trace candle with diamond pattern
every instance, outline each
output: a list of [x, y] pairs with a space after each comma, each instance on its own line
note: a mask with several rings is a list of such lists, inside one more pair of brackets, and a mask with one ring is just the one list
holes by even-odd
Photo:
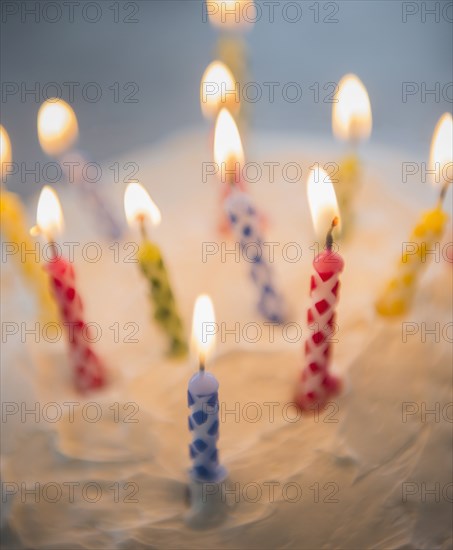
[[[226, 109], [222, 109], [217, 120], [214, 144], [214, 157], [221, 174], [221, 184], [227, 186], [228, 194], [224, 202], [224, 208], [230, 220], [233, 232], [241, 246], [249, 261], [251, 278], [258, 294], [258, 309], [261, 315], [270, 322], [279, 323], [283, 322], [285, 317], [285, 306], [283, 298], [276, 288], [273, 271], [264, 254], [264, 239], [261, 233], [260, 222], [260, 217], [248, 193], [240, 189], [240, 169], [244, 159], [241, 139], [236, 125], [231, 115]], [[256, 250], [256, 255], [252, 258], [249, 250]]]
[[5, 128], [0, 125], [0, 174], [2, 183], [0, 193], [0, 217], [1, 231], [6, 245], [11, 248], [11, 254], [20, 268], [25, 280], [34, 290], [37, 296], [40, 309], [40, 315], [44, 321], [54, 321], [56, 314], [55, 306], [50, 294], [48, 277], [34, 258], [32, 254], [25, 254], [25, 251], [34, 250], [34, 245], [29, 235], [25, 211], [22, 202], [17, 194], [9, 191], [4, 187], [12, 157], [12, 151], [10, 139]]
[[192, 480], [199, 482], [221, 482], [227, 477], [227, 471], [219, 462], [217, 446], [217, 441], [219, 437], [219, 413], [218, 382], [214, 375], [205, 371], [207, 356], [214, 346], [215, 338], [215, 316], [213, 306], [209, 296], [203, 294], [197, 298], [194, 309], [192, 331], [192, 339], [197, 351], [199, 370], [189, 381], [188, 390], [188, 404], [190, 411], [188, 422], [193, 442], [189, 446], [189, 453], [194, 465], [190, 472]]
[[354, 220], [353, 206], [354, 198], [358, 191], [361, 178], [361, 172], [360, 163], [356, 152], [358, 144], [370, 136], [372, 128], [372, 115], [369, 97], [366, 88], [358, 77], [353, 74], [347, 74], [340, 80], [333, 104], [332, 115], [332, 121], [333, 133], [338, 139], [346, 141], [351, 151], [339, 164], [337, 173], [333, 178], [343, 224], [342, 234], [344, 235], [352, 225]]
[[80, 191], [82, 197], [93, 212], [97, 221], [104, 230], [109, 238], [114, 239], [120, 238], [122, 233], [122, 227], [108, 206], [106, 198], [102, 196], [97, 187], [98, 183], [89, 180], [84, 175], [84, 170], [88, 165], [89, 161], [84, 154], [74, 149], [79, 134], [77, 118], [74, 111], [68, 103], [61, 99], [51, 98], [41, 104], [38, 114], [38, 137], [41, 147], [46, 154], [58, 160], [71, 183], [75, 183]]
[[340, 274], [343, 270], [344, 264], [343, 260], [339, 254], [333, 250], [333, 231], [339, 224], [337, 203], [333, 186], [327, 175], [324, 171], [320, 180], [312, 170], [309, 176], [307, 192], [312, 216], [317, 234], [321, 227], [328, 228], [325, 249], [314, 260], [313, 264], [314, 272], [311, 278], [310, 294], [311, 304], [307, 314], [308, 336], [305, 342], [305, 363], [296, 390], [295, 401], [302, 410], [309, 410], [315, 407], [323, 407], [341, 391], [341, 381], [331, 373], [332, 345], [331, 338], [335, 331], [336, 306], [339, 298]]
[[443, 201], [449, 185], [453, 180], [452, 142], [453, 130], [452, 115], [446, 112], [437, 123], [432, 139], [430, 159], [430, 169], [433, 183], [440, 188], [439, 199], [435, 207], [424, 212], [408, 240], [403, 246], [402, 254], [395, 275], [387, 284], [376, 304], [377, 313], [389, 317], [401, 315], [408, 311], [412, 303], [416, 290], [418, 281], [427, 262], [427, 257], [441, 241], [449, 215], [443, 210]]
[[149, 282], [151, 296], [154, 308], [154, 317], [156, 321], [166, 333], [170, 341], [169, 354], [173, 356], [184, 356], [187, 352], [187, 345], [182, 321], [180, 317], [167, 270], [159, 247], [154, 243], [150, 241], [147, 235], [146, 223], [150, 221], [153, 226], [159, 225], [161, 218], [160, 211], [144, 188], [137, 182], [130, 182], [125, 190], [124, 203], [125, 211], [128, 222], [131, 226], [139, 226], [142, 237], [137, 259], [141, 270]]
[[106, 384], [106, 371], [102, 362], [91, 347], [89, 329], [83, 319], [83, 305], [80, 295], [77, 290], [73, 265], [58, 253], [54, 237], [61, 229], [63, 221], [61, 207], [55, 191], [50, 186], [44, 186], [39, 199], [37, 211], [37, 225], [32, 229], [33, 235], [41, 234], [48, 240], [51, 256], [45, 267], [50, 277], [52, 291], [60, 312], [61, 322], [67, 328], [69, 344], [69, 357], [73, 373], [73, 378], [76, 389], [82, 393], [101, 388]]

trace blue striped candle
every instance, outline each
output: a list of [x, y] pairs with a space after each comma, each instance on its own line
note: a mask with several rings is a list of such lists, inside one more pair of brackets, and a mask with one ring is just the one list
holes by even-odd
[[203, 482], [221, 482], [227, 477], [227, 470], [219, 464], [217, 442], [219, 435], [219, 419], [218, 382], [214, 375], [201, 370], [189, 380], [188, 395], [188, 404], [190, 408], [190, 414], [188, 418], [189, 429], [192, 435], [192, 441], [188, 448], [193, 464], [191, 471], [191, 476], [194, 481]]
[[[285, 317], [284, 313], [285, 307], [283, 298], [276, 288], [272, 269], [268, 262], [263, 255], [263, 240], [259, 226], [260, 222], [258, 214], [248, 194], [233, 188], [224, 203], [225, 209], [230, 220], [233, 231], [241, 246], [243, 252], [251, 263], [250, 275], [258, 291], [258, 310], [263, 317], [272, 323], [282, 323]], [[256, 251], [256, 256], [250, 258], [250, 251]]]

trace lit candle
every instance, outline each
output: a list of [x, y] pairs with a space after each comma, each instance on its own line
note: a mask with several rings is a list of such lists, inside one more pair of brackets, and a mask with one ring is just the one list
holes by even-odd
[[203, 115], [208, 119], [214, 120], [222, 108], [227, 108], [235, 117], [239, 112], [241, 106], [237, 89], [237, 84], [233, 75], [228, 67], [223, 63], [219, 61], [213, 61], [206, 69], [202, 77], [200, 87], [200, 102]]
[[241, 87], [245, 85], [249, 78], [247, 46], [243, 36], [244, 32], [251, 30], [257, 17], [256, 12], [256, 8], [253, 0], [206, 0], [206, 8], [210, 21], [214, 27], [218, 29], [220, 33], [217, 44], [216, 56], [229, 67], [232, 73]]
[[137, 182], [130, 182], [126, 189], [124, 199], [124, 206], [127, 219], [130, 226], [139, 226], [142, 237], [137, 259], [143, 273], [149, 282], [154, 309], [154, 318], [170, 338], [170, 347], [169, 354], [173, 356], [184, 356], [187, 352], [187, 345], [183, 326], [171, 286], [169, 276], [159, 247], [148, 238], [146, 225], [148, 221], [155, 227], [161, 222], [161, 213], [145, 189]]
[[41, 317], [46, 321], [55, 317], [55, 306], [50, 295], [48, 278], [31, 254], [24, 253], [35, 249], [28, 232], [28, 226], [24, 207], [18, 195], [7, 190], [4, 186], [8, 166], [12, 161], [12, 152], [11, 143], [6, 129], [0, 125], [0, 174], [2, 183], [0, 194], [0, 226], [5, 243], [12, 247], [12, 256], [17, 260], [17, 264], [20, 268], [25, 279], [34, 289], [39, 301]]
[[77, 186], [82, 196], [93, 210], [97, 220], [106, 232], [108, 237], [112, 239], [118, 239], [122, 233], [122, 227], [110, 210], [105, 199], [100, 193], [95, 183], [87, 180], [82, 176], [83, 170], [80, 164], [88, 161], [82, 153], [76, 154], [73, 148], [77, 141], [79, 133], [77, 118], [71, 106], [62, 99], [51, 98], [43, 102], [39, 110], [37, 126], [39, 142], [44, 152], [51, 157], [57, 158], [65, 171], [65, 163], [78, 163], [73, 172]]
[[347, 142], [352, 151], [341, 161], [336, 179], [335, 187], [341, 214], [344, 222], [343, 235], [353, 221], [352, 204], [359, 185], [360, 177], [360, 166], [356, 151], [358, 143], [366, 139], [370, 136], [372, 128], [372, 116], [370, 102], [366, 88], [358, 77], [352, 74], [347, 74], [340, 81], [333, 105], [332, 118], [333, 133], [339, 139]]
[[307, 189], [310, 208], [315, 227], [319, 227], [320, 220], [326, 220], [326, 214], [331, 213], [330, 223], [323, 225], [327, 234], [325, 249], [314, 260], [313, 264], [314, 272], [311, 278], [310, 292], [311, 304], [307, 313], [307, 320], [309, 335], [305, 342], [305, 363], [296, 391], [295, 401], [302, 410], [309, 410], [315, 407], [324, 407], [341, 389], [341, 381], [330, 372], [330, 367], [332, 355], [332, 346], [331, 337], [335, 332], [336, 306], [338, 302], [340, 283], [339, 278], [344, 266], [343, 260], [339, 254], [332, 250], [334, 228], [339, 225], [338, 208], [332, 183], [324, 171], [321, 179], [317, 180], [313, 170], [309, 176]]
[[193, 464], [190, 474], [193, 481], [202, 482], [221, 482], [227, 477], [227, 470], [219, 463], [217, 445], [217, 441], [219, 437], [219, 405], [218, 392], [219, 384], [214, 375], [205, 371], [206, 361], [209, 353], [213, 348], [215, 341], [214, 331], [215, 317], [213, 306], [209, 296], [202, 295], [197, 298], [194, 309], [192, 331], [192, 339], [197, 351], [199, 366], [199, 371], [190, 379], [188, 387], [188, 404], [190, 411], [188, 422], [192, 438], [192, 442], [189, 447], [189, 451]]
[[49, 186], [44, 186], [41, 192], [37, 209], [37, 225], [31, 230], [34, 235], [40, 234], [44, 236], [50, 245], [52, 257], [45, 267], [50, 277], [52, 291], [60, 312], [62, 324], [67, 328], [70, 347], [69, 354], [76, 389], [83, 393], [103, 387], [106, 383], [106, 372], [102, 363], [89, 344], [90, 337], [89, 328], [83, 320], [83, 306], [81, 298], [77, 291], [73, 265], [57, 253], [55, 235], [60, 232], [63, 224], [63, 218], [60, 203], [54, 190]]
[[416, 290], [418, 280], [427, 262], [427, 255], [441, 239], [449, 216], [443, 211], [443, 202], [448, 186], [453, 180], [452, 173], [453, 169], [452, 158], [453, 145], [452, 141], [453, 131], [452, 115], [446, 112], [437, 123], [432, 139], [430, 159], [430, 169], [434, 174], [433, 183], [440, 186], [439, 200], [434, 208], [424, 212], [409, 238], [406, 249], [402, 254], [395, 275], [387, 284], [385, 289], [376, 304], [377, 312], [385, 316], [396, 316], [404, 314], [410, 307]]
[[[280, 323], [284, 321], [284, 302], [282, 297], [275, 287], [273, 272], [263, 253], [263, 245], [264, 241], [260, 229], [260, 217], [248, 194], [240, 189], [240, 169], [244, 158], [241, 140], [237, 127], [231, 115], [227, 110], [223, 109], [219, 114], [216, 125], [214, 145], [214, 156], [222, 175], [222, 184], [224, 175], [228, 181], [228, 185], [225, 186], [227, 195], [224, 201], [224, 207], [230, 221], [232, 229], [239, 243], [250, 261], [252, 280], [258, 291], [258, 309], [262, 316], [271, 322]], [[252, 248], [257, 249], [257, 254], [253, 260], [249, 256]]]

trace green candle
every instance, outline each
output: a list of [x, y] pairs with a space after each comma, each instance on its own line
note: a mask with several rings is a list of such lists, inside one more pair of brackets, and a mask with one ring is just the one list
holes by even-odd
[[139, 223], [142, 235], [142, 239], [137, 258], [141, 271], [148, 280], [150, 288], [150, 296], [154, 312], [154, 317], [156, 321], [166, 333], [170, 341], [169, 354], [173, 356], [183, 356], [187, 354], [188, 348], [183, 325], [172, 289], [169, 276], [159, 247], [149, 239], [146, 231], [145, 222], [149, 220], [156, 225], [160, 222], [160, 212], [145, 189], [137, 182], [130, 182], [126, 190], [125, 197], [125, 210], [129, 222], [134, 221]]

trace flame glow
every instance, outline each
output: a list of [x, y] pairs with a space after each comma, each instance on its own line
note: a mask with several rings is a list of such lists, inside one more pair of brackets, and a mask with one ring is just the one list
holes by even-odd
[[207, 356], [212, 350], [215, 344], [215, 329], [214, 331], [215, 317], [214, 308], [211, 300], [209, 296], [205, 294], [198, 296], [194, 307], [192, 323], [192, 343], [201, 361], [204, 362]]
[[40, 232], [47, 235], [48, 239], [52, 240], [55, 234], [61, 232], [63, 225], [63, 216], [60, 202], [54, 189], [47, 185], [43, 187], [40, 195], [37, 208], [37, 225]]
[[335, 98], [337, 101], [333, 103], [332, 121], [333, 131], [338, 138], [355, 142], [361, 140], [366, 139], [370, 136], [372, 128], [372, 116], [370, 102], [366, 88], [358, 77], [352, 74], [347, 74], [340, 80], [337, 93]]
[[[323, 240], [331, 226], [332, 222], [335, 217], [339, 217], [339, 210], [336, 196], [333, 185], [327, 173], [323, 169], [310, 170], [307, 182], [307, 193], [310, 210], [315, 231], [317, 238]], [[335, 231], [340, 231], [342, 226], [338, 225]]]
[[38, 112], [38, 138], [41, 146], [45, 153], [51, 156], [57, 156], [68, 150], [76, 141], [78, 137], [78, 124], [76, 116], [71, 106], [61, 99], [52, 98], [45, 101], [41, 106]]
[[215, 127], [214, 146], [214, 161], [220, 166], [225, 165], [225, 171], [236, 171], [236, 162], [241, 166], [244, 160], [244, 156], [241, 138], [236, 124], [231, 114], [226, 109], [222, 109], [218, 115]]
[[228, 67], [223, 63], [219, 61], [213, 61], [206, 69], [202, 77], [200, 88], [200, 102], [203, 115], [207, 118], [214, 118], [218, 113], [222, 107], [228, 108], [233, 114], [237, 114], [240, 110], [239, 93], [236, 94], [236, 83], [233, 75]]
[[133, 181], [128, 184], [128, 185], [125, 191], [124, 200], [124, 206], [126, 217], [130, 226], [131, 226], [141, 220], [150, 220], [153, 226], [157, 226], [161, 220], [161, 212], [148, 193], [139, 182]]
[[252, 27], [257, 17], [257, 12], [254, 0], [206, 0], [206, 9], [210, 22], [216, 27], [224, 29], [234, 29], [247, 30]]
[[11, 142], [8, 134], [5, 128], [0, 124], [0, 175], [4, 174], [3, 173], [3, 165], [7, 163], [11, 163], [12, 159], [12, 153]]
[[437, 177], [432, 176], [433, 180], [441, 185], [453, 181], [453, 119], [451, 113], [448, 112], [443, 114], [437, 123], [434, 131], [431, 146], [429, 166], [430, 170], [435, 171]]

